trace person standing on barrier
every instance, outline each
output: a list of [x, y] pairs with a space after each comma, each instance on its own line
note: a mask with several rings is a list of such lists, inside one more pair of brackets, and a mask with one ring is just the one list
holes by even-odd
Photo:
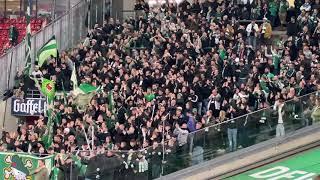
[[14, 25], [11, 25], [9, 29], [9, 38], [11, 46], [16, 46], [18, 42], [18, 39], [19, 33], [17, 29]]
[[283, 123], [284, 123], [283, 119], [284, 111], [284, 99], [280, 97], [278, 101], [276, 101], [274, 107], [273, 107], [276, 112], [277, 110], [278, 118], [278, 123], [276, 127], [276, 137], [281, 137], [285, 135], [285, 129]]

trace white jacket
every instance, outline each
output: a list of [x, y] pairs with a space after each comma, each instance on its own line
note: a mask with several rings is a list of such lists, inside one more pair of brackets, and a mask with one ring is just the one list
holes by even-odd
[[259, 26], [255, 23], [253, 26], [252, 23], [250, 23], [246, 28], [247, 36], [250, 36], [251, 33], [254, 29], [256, 32], [259, 31]]

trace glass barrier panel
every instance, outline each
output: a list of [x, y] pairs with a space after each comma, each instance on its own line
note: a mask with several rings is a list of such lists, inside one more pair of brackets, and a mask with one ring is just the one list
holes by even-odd
[[[214, 124], [192, 133], [186, 134], [179, 134], [164, 143], [155, 144], [152, 146], [142, 150], [121, 151], [117, 150], [108, 151], [101, 148], [90, 153], [89, 151], [79, 151], [75, 153], [81, 158], [74, 159], [72, 169], [66, 172], [71, 174], [72, 178], [79, 177], [84, 177], [88, 179], [154, 179], [216, 158], [232, 152], [246, 148], [271, 139], [278, 138], [285, 134], [287, 135], [307, 126], [310, 126], [320, 122], [320, 97], [314, 93], [285, 102], [281, 111], [273, 106], [229, 120], [225, 120], [219, 124]], [[282, 121], [278, 120], [280, 111], [283, 116]]]

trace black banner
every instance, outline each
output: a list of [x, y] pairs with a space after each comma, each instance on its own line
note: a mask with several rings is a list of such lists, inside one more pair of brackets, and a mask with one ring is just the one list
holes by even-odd
[[28, 98], [26, 99], [12, 98], [11, 110], [11, 114], [17, 116], [36, 116], [43, 115], [47, 109], [47, 103], [45, 99], [40, 99]]

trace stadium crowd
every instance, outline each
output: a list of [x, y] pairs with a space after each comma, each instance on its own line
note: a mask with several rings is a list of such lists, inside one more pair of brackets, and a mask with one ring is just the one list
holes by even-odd
[[[28, 127], [21, 125], [17, 132], [6, 132], [2, 139], [0, 151], [20, 151], [44, 154], [56, 152], [67, 153], [78, 150], [88, 150], [92, 148], [100, 152], [108, 150], [137, 150], [159, 144], [164, 140], [180, 146], [186, 144], [188, 133], [234, 118], [302, 96], [320, 89], [320, 40], [320, 27], [319, 0], [311, 1], [298, 1], [294, 9], [284, 0], [278, 1], [252, 0], [235, 2], [210, 0], [202, 2], [195, 0], [191, 3], [184, 1], [177, 6], [171, 3], [152, 8], [142, 1], [137, 2], [135, 9], [138, 15], [122, 22], [110, 18], [101, 26], [97, 24], [89, 32], [85, 41], [69, 51], [60, 52], [60, 58], [50, 58], [44, 66], [35, 69], [34, 75], [55, 80], [57, 90], [72, 91], [71, 75], [74, 64], [76, 69], [78, 82], [102, 87], [102, 92], [96, 94], [85, 111], [78, 110], [73, 97], [69, 95], [66, 102], [62, 100], [54, 100], [55, 113], [61, 117], [61, 121], [55, 123], [53, 146], [46, 150], [41, 142], [41, 138], [46, 132], [46, 118], [41, 117]], [[30, 87], [20, 78], [21, 74], [16, 78], [21, 80], [17, 83], [16, 95], [24, 97], [24, 91]], [[231, 121], [226, 124], [230, 141], [238, 135], [234, 131], [238, 123]], [[272, 29], [287, 27], [287, 35], [277, 39], [272, 36]], [[90, 140], [92, 131], [94, 126], [94, 148], [86, 140], [86, 133]], [[110, 107], [108, 93], [113, 92], [114, 107]], [[230, 143], [230, 151], [236, 150], [237, 146]], [[241, 23], [245, 18], [250, 23]], [[313, 120], [320, 119], [318, 114]], [[279, 130], [279, 135], [285, 133]], [[318, 99], [316, 106], [320, 106]]]

